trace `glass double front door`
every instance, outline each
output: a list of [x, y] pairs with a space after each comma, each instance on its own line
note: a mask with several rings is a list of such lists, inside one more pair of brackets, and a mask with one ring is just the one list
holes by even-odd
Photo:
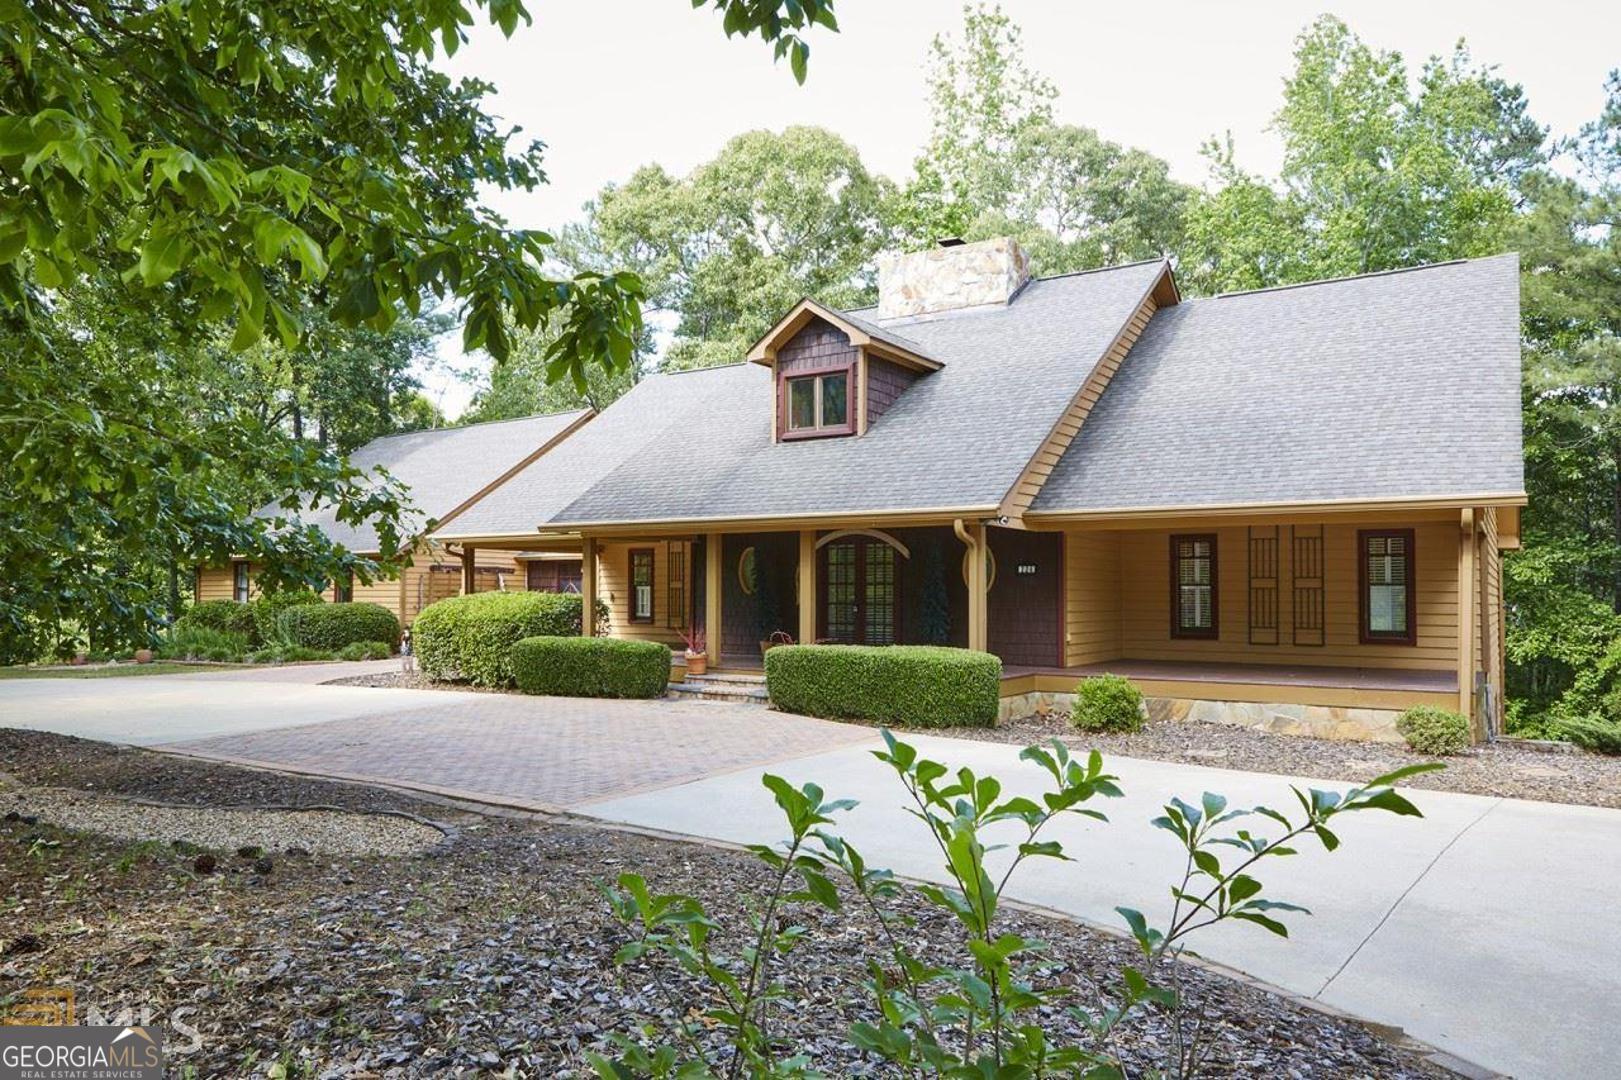
[[850, 538], [827, 543], [820, 551], [819, 564], [820, 598], [818, 635], [821, 639], [844, 643], [883, 645], [896, 643], [898, 633], [899, 595], [899, 556], [894, 548], [880, 541], [864, 538]]

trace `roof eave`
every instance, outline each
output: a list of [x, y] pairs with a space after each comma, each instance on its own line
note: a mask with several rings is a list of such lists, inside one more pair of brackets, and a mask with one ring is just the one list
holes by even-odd
[[769, 366], [774, 365], [777, 349], [801, 330], [814, 318], [821, 318], [845, 333], [853, 346], [865, 348], [887, 359], [922, 372], [938, 371], [944, 363], [922, 353], [876, 338], [832, 309], [808, 297], [803, 298], [751, 347], [747, 355], [748, 362]]

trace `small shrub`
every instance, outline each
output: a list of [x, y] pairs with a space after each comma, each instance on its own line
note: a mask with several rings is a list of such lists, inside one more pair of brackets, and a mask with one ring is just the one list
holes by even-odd
[[583, 697], [650, 698], [664, 694], [669, 679], [671, 656], [669, 648], [656, 642], [634, 641], [603, 638], [541, 636], [521, 640], [512, 646], [511, 664], [517, 688], [524, 693]]
[[371, 642], [354, 642], [338, 650], [338, 657], [343, 660], [355, 661], [388, 659], [392, 654], [392, 649], [390, 645], [384, 642], [373, 641]]
[[329, 651], [338, 650], [355, 643], [386, 642], [392, 648], [400, 638], [400, 625], [394, 614], [380, 605], [363, 602], [292, 606], [279, 615], [278, 626], [281, 638], [290, 645]]
[[240, 635], [250, 646], [259, 644], [252, 605], [229, 600], [212, 600], [195, 603], [174, 623], [174, 629], [189, 628], [198, 628]]
[[1562, 717], [1554, 721], [1552, 725], [1554, 732], [1571, 742], [1588, 750], [1609, 755], [1621, 755], [1621, 724], [1596, 715]]
[[812, 716], [921, 727], [994, 726], [998, 713], [1001, 661], [992, 654], [948, 647], [930, 646], [782, 645], [770, 649], [765, 656], [767, 690], [772, 704], [783, 710]]
[[[512, 647], [520, 640], [535, 637], [580, 636], [582, 598], [577, 594], [492, 592], [442, 599], [423, 610], [412, 626], [412, 643], [419, 667], [430, 679], [464, 681], [483, 686], [513, 686]], [[606, 604], [597, 603], [599, 619], [606, 619]]]
[[1444, 756], [1461, 752], [1471, 746], [1472, 738], [1469, 721], [1459, 713], [1431, 706], [1418, 706], [1407, 710], [1398, 717], [1396, 727], [1411, 748], [1423, 754]]
[[325, 603], [319, 595], [309, 590], [296, 589], [261, 595], [250, 603], [256, 634], [255, 645], [290, 644], [282, 638], [279, 623], [280, 614], [292, 607]]
[[248, 661], [257, 664], [281, 664], [336, 660], [338, 655], [332, 651], [293, 645], [270, 645], [255, 651], [247, 656]]
[[1142, 692], [1126, 678], [1111, 673], [1083, 679], [1078, 685], [1071, 719], [1074, 726], [1083, 731], [1102, 733], [1131, 732], [1139, 730], [1144, 724]]
[[163, 659], [182, 660], [202, 660], [218, 662], [241, 661], [250, 648], [248, 638], [243, 634], [213, 629], [179, 620], [156, 649], [157, 655]]

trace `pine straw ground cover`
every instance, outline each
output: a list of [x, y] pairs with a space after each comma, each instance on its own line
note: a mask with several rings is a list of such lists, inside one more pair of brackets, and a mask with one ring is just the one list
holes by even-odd
[[[610, 959], [625, 937], [608, 914], [595, 883], [628, 870], [640, 871], [658, 888], [692, 892], [725, 917], [765, 884], [764, 869], [748, 855], [579, 824], [470, 815], [380, 790], [233, 768], [49, 735], [0, 730], [0, 764], [13, 791], [43, 784], [195, 805], [323, 805], [407, 811], [455, 824], [453, 840], [425, 855], [397, 858], [273, 854], [271, 869], [222, 851], [215, 872], [199, 875], [192, 850], [177, 850], [161, 837], [134, 844], [28, 822], [27, 815], [0, 825], [0, 1003], [35, 985], [71, 985], [83, 1010], [151, 1012], [173, 1050], [199, 1045], [170, 1059], [175, 1076], [584, 1076], [581, 1050], [597, 1047], [605, 1031], [631, 1032], [664, 1008], [647, 975], [617, 971]], [[1215, 1048], [1213, 1075], [1253, 1077], [1435, 1077], [1448, 1075], [1354, 1022], [1311, 1011], [1251, 987], [1190, 968], [1183, 988], [1207, 1015]], [[793, 912], [814, 934], [794, 981], [799, 1007], [777, 1019], [781, 1029], [833, 1076], [882, 1075], [874, 1064], [849, 1048], [841, 1034], [854, 1019], [870, 1019], [861, 987], [863, 951], [876, 948], [876, 927], [854, 911], [837, 920], [817, 909]], [[1012, 929], [1048, 941], [1052, 959], [1041, 974], [1087, 995], [1132, 956], [1124, 941], [1064, 922], [1019, 914]], [[923, 956], [939, 958], [952, 930], [930, 907], [908, 905], [919, 921], [911, 933]], [[1124, 1034], [1132, 1059], [1146, 1063], [1168, 1035], [1157, 1019], [1147, 1016]], [[673, 1000], [690, 1002], [695, 992], [668, 973]]]
[[1191, 721], [1155, 721], [1132, 733], [1081, 732], [1071, 726], [1066, 712], [1056, 711], [1047, 717], [1034, 717], [987, 729], [931, 729], [921, 733], [1025, 745], [1060, 739], [1075, 750], [1097, 749], [1104, 754], [1311, 778], [1342, 783], [1358, 783], [1396, 768], [1430, 760], [1444, 761], [1446, 769], [1403, 779], [1401, 787], [1428, 789], [1621, 809], [1621, 757], [1601, 755], [1571, 747], [1561, 750], [1540, 749], [1512, 741], [1481, 745], [1445, 758], [1426, 757], [1398, 744], [1332, 740], [1278, 734], [1231, 725]]

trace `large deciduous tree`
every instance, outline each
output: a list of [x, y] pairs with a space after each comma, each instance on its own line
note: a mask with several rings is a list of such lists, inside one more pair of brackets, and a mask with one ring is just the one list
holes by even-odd
[[791, 127], [780, 133], [756, 130], [732, 139], [716, 157], [684, 177], [673, 177], [658, 165], [645, 166], [623, 184], [609, 186], [588, 206], [586, 221], [565, 234], [569, 255], [578, 265], [628, 266], [641, 275], [652, 306], [675, 312], [679, 318], [663, 364], [676, 369], [741, 361], [749, 345], [802, 296], [809, 294], [836, 305], [859, 305], [872, 297], [874, 256], [889, 244], [884, 212], [891, 198], [891, 184], [867, 171], [854, 147], [820, 127]]
[[[335, 325], [386, 335], [399, 319], [452, 296], [462, 306], [464, 346], [506, 356], [513, 328], [547, 331], [550, 360], [570, 374], [625, 369], [641, 333], [639, 279], [612, 266], [561, 277], [547, 269], [552, 237], [511, 227], [479, 205], [479, 187], [528, 188], [545, 180], [539, 142], [518, 142], [481, 108], [488, 84], [448, 78], [431, 64], [457, 48], [478, 15], [510, 34], [531, 18], [520, 0], [342, 0], [249, 4], [228, 0], [0, 2], [0, 458], [8, 482], [0, 490], [0, 530], [9, 539], [0, 572], [0, 651], [15, 657], [54, 639], [68, 649], [89, 630], [104, 645], [135, 643], [149, 634], [156, 605], [138, 570], [146, 550], [162, 565], [238, 553], [262, 562], [266, 584], [388, 569], [359, 559], [288, 523], [254, 517], [239, 474], [219, 462], [251, 459], [292, 509], [336, 501], [341, 516], [374, 518], [387, 542], [402, 508], [386, 480], [354, 477], [339, 457], [197, 391], [209, 378], [215, 328], [223, 325], [231, 349], [247, 350], [267, 334], [293, 357], [359, 365], [382, 339], [350, 338], [334, 347], [324, 327]], [[761, 36], [803, 80], [811, 26], [834, 29], [831, 0], [698, 0], [720, 14], [727, 35]]]

